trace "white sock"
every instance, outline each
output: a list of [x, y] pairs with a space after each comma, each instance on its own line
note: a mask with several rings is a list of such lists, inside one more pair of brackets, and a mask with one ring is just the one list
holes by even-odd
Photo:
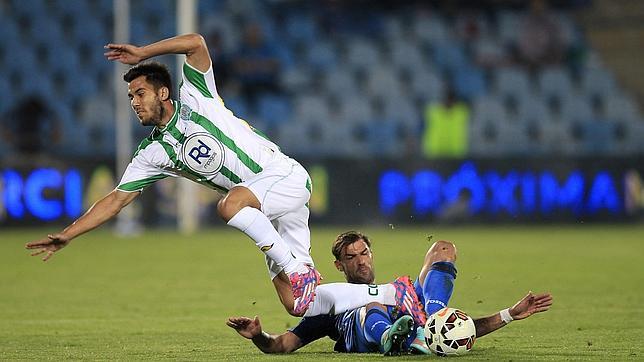
[[228, 221], [228, 225], [232, 226], [243, 232], [252, 239], [260, 250], [270, 258], [276, 262], [278, 266], [282, 268], [287, 275], [296, 272], [305, 272], [307, 269], [303, 264], [298, 262], [292, 254], [290, 249], [277, 232], [267, 217], [260, 210], [250, 207], [244, 207]]
[[339, 283], [329, 283], [316, 286], [316, 295], [314, 300], [309, 306], [304, 316], [309, 317], [319, 315], [335, 315], [357, 308], [364, 306], [369, 303], [376, 302], [386, 305], [395, 305], [396, 288], [391, 284], [371, 285], [361, 284]]

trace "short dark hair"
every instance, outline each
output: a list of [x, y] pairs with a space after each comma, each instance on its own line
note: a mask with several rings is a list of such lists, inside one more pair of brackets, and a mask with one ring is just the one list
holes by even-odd
[[157, 90], [162, 87], [167, 87], [169, 90], [169, 94], [172, 95], [173, 93], [172, 81], [170, 73], [168, 69], [164, 64], [157, 62], [144, 62], [136, 65], [129, 69], [123, 76], [123, 80], [128, 83], [141, 76], [145, 76], [147, 82], [151, 83], [155, 88]]
[[362, 239], [366, 245], [370, 248], [371, 244], [368, 236], [364, 234], [357, 231], [348, 231], [338, 235], [332, 247], [332, 252], [337, 261], [341, 259], [341, 253], [343, 249], [347, 246], [352, 244]]

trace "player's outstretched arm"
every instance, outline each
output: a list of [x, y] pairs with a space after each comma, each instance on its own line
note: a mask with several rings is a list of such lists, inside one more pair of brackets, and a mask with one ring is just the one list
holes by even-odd
[[253, 319], [242, 317], [233, 317], [229, 318], [226, 324], [237, 331], [242, 336], [251, 340], [263, 353], [289, 353], [294, 351], [302, 346], [301, 339], [291, 332], [286, 332], [280, 335], [272, 335], [263, 331], [258, 316]]
[[27, 243], [25, 248], [35, 250], [37, 250], [30, 255], [34, 256], [44, 254], [43, 261], [47, 261], [53, 254], [68, 245], [72, 239], [101, 225], [119, 213], [121, 209], [133, 201], [139, 194], [139, 192], [124, 192], [115, 190], [110, 193], [95, 203], [87, 212], [66, 228], [62, 232], [49, 235], [45, 238]]
[[117, 61], [126, 64], [134, 65], [146, 59], [161, 55], [170, 54], [185, 54], [187, 63], [201, 72], [207, 72], [210, 67], [211, 63], [210, 57], [206, 43], [203, 37], [195, 33], [191, 33], [169, 38], [147, 45], [139, 47], [131, 44], [115, 44], [111, 43], [104, 46], [107, 50], [104, 54], [108, 60]]
[[[508, 309], [510, 320], [521, 320], [529, 317], [534, 314], [547, 311], [552, 304], [553, 300], [552, 295], [548, 293], [536, 294], [530, 292], [515, 304], [515, 305]], [[497, 330], [507, 324], [503, 319], [500, 312], [490, 316], [477, 319], [474, 320], [477, 338]]]

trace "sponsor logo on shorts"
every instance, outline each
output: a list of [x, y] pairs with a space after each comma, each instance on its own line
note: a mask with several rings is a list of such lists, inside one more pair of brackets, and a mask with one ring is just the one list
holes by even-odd
[[183, 144], [181, 152], [184, 163], [193, 171], [202, 175], [212, 175], [218, 172], [224, 164], [224, 148], [220, 141], [208, 133], [202, 132], [189, 135]]
[[446, 306], [442, 301], [433, 299], [430, 299], [425, 303], [430, 304], [428, 303], [438, 304], [442, 306], [444, 308], [446, 308]]
[[264, 246], [259, 249], [263, 252], [266, 252], [270, 250], [273, 246], [275, 244], [271, 244], [271, 245]]

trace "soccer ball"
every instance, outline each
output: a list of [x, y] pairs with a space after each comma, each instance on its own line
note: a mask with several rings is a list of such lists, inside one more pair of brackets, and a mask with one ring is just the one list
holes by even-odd
[[443, 308], [429, 317], [425, 325], [425, 336], [427, 345], [431, 351], [440, 356], [455, 356], [463, 355], [469, 352], [475, 342], [476, 336], [476, 331], [473, 319], [460, 310], [453, 308]]

